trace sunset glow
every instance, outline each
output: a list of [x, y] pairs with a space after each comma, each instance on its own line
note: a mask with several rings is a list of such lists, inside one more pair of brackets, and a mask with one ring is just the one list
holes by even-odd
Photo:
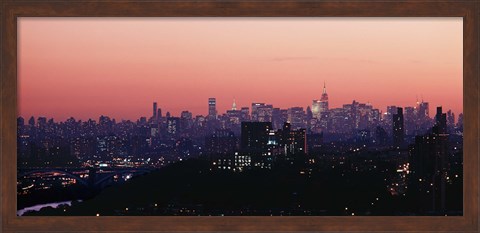
[[430, 103], [431, 117], [436, 106], [441, 105], [445, 111], [450, 109], [457, 115], [463, 111], [463, 18], [64, 18], [18, 18], [18, 79], [19, 115], [24, 117], [39, 116], [63, 120], [72, 116], [78, 119], [97, 119], [101, 115], [107, 115], [118, 120], [124, 119], [135, 120], [142, 116], [151, 117], [152, 102], [157, 102], [163, 113], [169, 112], [176, 117], [185, 109], [196, 115], [206, 115], [208, 110], [208, 97], [216, 97], [219, 115], [230, 109], [235, 97], [237, 107], [251, 107], [251, 102], [265, 102], [281, 108], [298, 106], [305, 108], [321, 97], [324, 81], [326, 84], [331, 108], [340, 107], [355, 100], [364, 103], [369, 102], [384, 112], [387, 105], [412, 106], [421, 98]]

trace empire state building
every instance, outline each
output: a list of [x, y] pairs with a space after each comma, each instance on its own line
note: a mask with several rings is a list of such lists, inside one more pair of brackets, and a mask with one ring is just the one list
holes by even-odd
[[312, 107], [312, 114], [314, 118], [319, 119], [321, 118], [322, 113], [325, 113], [323, 112], [328, 111], [328, 95], [326, 92], [326, 85], [324, 81], [324, 83], [323, 92], [320, 100], [317, 99], [313, 100]]
[[328, 111], [329, 107], [328, 106], [328, 95], [326, 91], [326, 85], [324, 81], [324, 85], [322, 95], [321, 97], [319, 106], [320, 114], [326, 111]]

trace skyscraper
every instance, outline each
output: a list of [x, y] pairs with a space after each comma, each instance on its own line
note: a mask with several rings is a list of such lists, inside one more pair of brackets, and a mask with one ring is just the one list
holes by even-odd
[[217, 115], [216, 104], [216, 98], [209, 98], [208, 101], [208, 117], [212, 119], [216, 119]]
[[328, 102], [328, 95], [326, 91], [326, 85], [324, 81], [324, 85], [322, 95], [320, 101], [320, 114], [326, 111], [328, 111], [329, 107]]
[[153, 102], [153, 114], [152, 119], [156, 120], [157, 118], [157, 102]]
[[258, 118], [259, 118], [258, 113], [258, 108], [265, 106], [265, 103], [252, 103], [251, 117], [252, 121], [259, 121]]
[[293, 107], [288, 109], [288, 120], [291, 124], [291, 125], [294, 130], [302, 128], [306, 128], [305, 115], [306, 115], [304, 109], [303, 111], [303, 107]]
[[241, 122], [241, 149], [245, 151], [254, 152], [263, 152], [267, 150], [267, 146], [269, 135], [269, 133], [272, 128], [271, 122]]
[[321, 104], [320, 100], [315, 99], [315, 100], [312, 101], [312, 105], [311, 109], [313, 118], [318, 119], [320, 119], [321, 115], [320, 110], [320, 102]]
[[446, 114], [444, 113], [442, 113], [442, 108], [440, 105], [438, 108], [437, 106], [437, 111], [435, 117], [435, 125], [437, 128], [438, 135], [439, 134], [446, 134], [447, 132], [447, 123]]
[[395, 146], [399, 146], [403, 145], [404, 141], [404, 137], [405, 133], [404, 124], [403, 109], [399, 107], [397, 109], [397, 113], [393, 115], [393, 142]]

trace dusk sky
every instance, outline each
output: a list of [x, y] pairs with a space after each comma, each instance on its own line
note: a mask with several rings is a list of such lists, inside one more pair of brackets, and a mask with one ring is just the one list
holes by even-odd
[[457, 117], [463, 110], [463, 29], [462, 18], [230, 18], [18, 18], [18, 72], [19, 114], [25, 118], [43, 116], [62, 121], [71, 116], [84, 120], [90, 118], [98, 120], [99, 115], [107, 115], [118, 120], [126, 119], [135, 120], [142, 116], [152, 116], [152, 102], [156, 101], [164, 114], [168, 111], [176, 117], [185, 109], [196, 115], [207, 115], [209, 97], [216, 97], [219, 114], [231, 108], [234, 97], [238, 108], [246, 106], [251, 107], [251, 102], [264, 102], [282, 108], [298, 106], [305, 108], [312, 104], [312, 99], [320, 99], [324, 82], [326, 82], [330, 108], [339, 107], [354, 100], [364, 103], [368, 102], [385, 113], [386, 105], [414, 106], [418, 97], [430, 102], [430, 115], [433, 116], [435, 106], [442, 105], [445, 111], [451, 109]]

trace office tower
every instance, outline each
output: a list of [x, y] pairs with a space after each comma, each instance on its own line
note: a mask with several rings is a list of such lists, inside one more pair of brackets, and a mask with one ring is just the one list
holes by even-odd
[[234, 153], [237, 149], [237, 139], [232, 131], [225, 129], [219, 129], [214, 131], [212, 135], [206, 137], [205, 142], [205, 150], [207, 154], [211, 156], [226, 155], [230, 155]]
[[414, 135], [415, 133], [415, 108], [413, 107], [405, 107], [404, 122], [405, 131], [406, 135]]
[[240, 119], [242, 121], [246, 121], [250, 120], [250, 116], [249, 109], [248, 107], [242, 107], [240, 111], [241, 112]]
[[393, 140], [394, 146], [402, 146], [404, 142], [404, 137], [405, 133], [404, 124], [403, 109], [399, 107], [398, 109], [397, 107], [397, 113], [393, 115]]
[[283, 120], [280, 108], [273, 108], [272, 111], [272, 125], [274, 129], [281, 129], [281, 128], [286, 120]]
[[324, 81], [324, 85], [322, 95], [320, 101], [320, 107], [319, 105], [320, 111], [320, 115], [323, 112], [328, 111], [329, 107], [328, 102], [328, 95], [326, 91], [326, 85]]
[[157, 102], [153, 102], [153, 114], [152, 119], [156, 120], [157, 118]]
[[180, 130], [180, 118], [176, 117], [168, 117], [167, 120], [167, 131], [171, 136], [178, 134]]
[[264, 104], [266, 103], [252, 103], [251, 114], [251, 120], [254, 121], [259, 121], [258, 118], [258, 108], [266, 105]]
[[422, 102], [418, 103], [417, 109], [418, 109], [417, 113], [417, 117], [420, 119], [430, 118], [429, 117], [429, 103], [422, 100]]
[[288, 120], [290, 123], [293, 129], [306, 128], [305, 121], [306, 115], [304, 109], [303, 111], [303, 107], [293, 107], [288, 109]]
[[444, 113], [442, 113], [442, 107], [440, 106], [436, 108], [438, 109], [437, 110], [435, 118], [435, 127], [437, 127], [437, 130], [438, 134], [446, 134], [447, 132], [447, 123], [446, 114]]
[[183, 111], [181, 112], [180, 121], [180, 128], [183, 130], [191, 128], [193, 124], [193, 116], [191, 112], [187, 111]]
[[273, 110], [273, 106], [271, 105], [264, 105], [262, 106], [258, 106], [256, 110], [257, 112], [257, 120], [260, 122], [271, 122], [272, 120]]
[[453, 130], [455, 126], [455, 117], [454, 113], [450, 110], [448, 110], [447, 113], [447, 126], [453, 133]]
[[384, 120], [387, 126], [391, 126], [393, 122], [393, 116], [397, 111], [397, 106], [387, 106], [387, 109], [384, 115]]
[[267, 146], [269, 135], [269, 133], [272, 128], [271, 122], [241, 122], [241, 149], [244, 151], [255, 152], [259, 152], [259, 153], [267, 151]]
[[208, 117], [211, 119], [216, 119], [217, 117], [216, 102], [216, 98], [209, 98], [208, 101]]
[[320, 109], [321, 103], [321, 101], [316, 99], [312, 101], [312, 105], [311, 109], [313, 117], [313, 118], [318, 119], [320, 119], [321, 115]]
[[292, 129], [292, 125], [288, 122], [285, 122], [283, 128], [280, 133], [281, 138], [280, 141], [280, 145], [283, 149], [284, 150], [284, 154], [288, 156], [291, 155], [302, 153], [307, 153], [307, 140], [306, 129], [302, 128], [297, 130]]

